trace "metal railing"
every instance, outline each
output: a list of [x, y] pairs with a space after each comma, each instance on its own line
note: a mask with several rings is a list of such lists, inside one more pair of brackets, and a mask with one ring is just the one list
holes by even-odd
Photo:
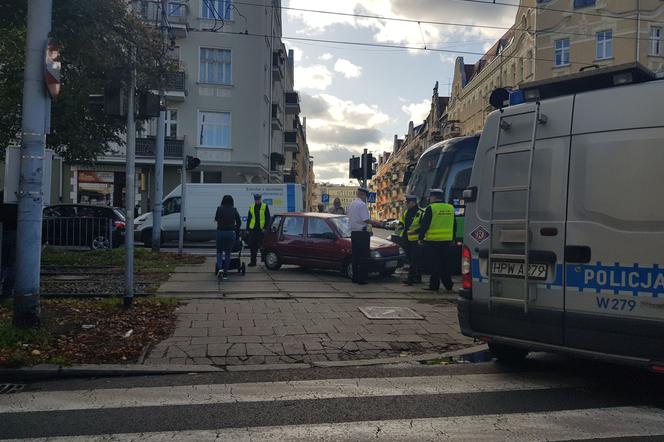
[[115, 230], [114, 220], [110, 218], [82, 217], [59, 217], [55, 218], [44, 218], [42, 228], [42, 240], [46, 245], [79, 248], [83, 247], [95, 250], [104, 249], [111, 249], [118, 246], [121, 242], [122, 234], [120, 229]]
[[164, 89], [167, 91], [185, 92], [185, 72], [181, 71], [176, 71], [174, 72], [168, 72], [164, 74]]
[[[183, 158], [184, 140], [174, 138], [166, 137], [164, 147], [164, 156], [167, 158]], [[144, 137], [142, 138], [136, 138], [136, 155], [140, 157], [155, 157], [155, 137]]]

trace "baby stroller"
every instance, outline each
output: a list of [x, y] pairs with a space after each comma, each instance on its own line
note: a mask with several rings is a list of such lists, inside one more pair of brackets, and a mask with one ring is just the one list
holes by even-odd
[[[242, 260], [241, 256], [243, 248], [243, 243], [242, 239], [238, 237], [235, 242], [231, 251], [231, 259], [229, 267], [229, 270], [237, 270], [243, 277], [246, 273], [246, 264]], [[222, 272], [217, 270], [217, 277], [221, 280], [222, 276]], [[236, 256], [232, 255], [236, 254]]]

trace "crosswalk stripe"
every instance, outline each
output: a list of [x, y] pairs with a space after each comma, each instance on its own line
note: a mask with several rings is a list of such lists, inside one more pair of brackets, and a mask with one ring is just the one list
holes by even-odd
[[230, 384], [220, 384], [87, 390], [35, 392], [28, 391], [10, 395], [0, 395], [0, 413], [77, 410], [178, 405], [196, 405], [249, 402], [371, 397], [409, 395], [433, 395], [463, 393], [478, 393], [520, 390], [535, 390], [586, 386], [588, 382], [580, 379], [544, 373], [493, 373], [483, 374], [381, 378], [337, 379], [310, 380], [287, 382], [265, 382]]
[[212, 430], [141, 433], [89, 436], [20, 439], [24, 442], [128, 442], [132, 441], [151, 442], [176, 440], [180, 442], [197, 442], [221, 440], [246, 441], [278, 440], [299, 441], [328, 440], [340, 441], [385, 440], [413, 441], [432, 440], [532, 441], [537, 440], [557, 441], [575, 439], [655, 436], [664, 434], [664, 410], [646, 407], [616, 407], [585, 410], [569, 410], [550, 412], [503, 414], [472, 416], [353, 422], [330, 424], [296, 425], [242, 428], [228, 428]]

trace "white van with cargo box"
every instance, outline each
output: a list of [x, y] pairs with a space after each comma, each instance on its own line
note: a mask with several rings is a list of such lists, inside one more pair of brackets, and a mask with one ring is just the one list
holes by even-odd
[[464, 193], [466, 212], [462, 265], [463, 283], [457, 310], [463, 334], [483, 340], [500, 360], [521, 359], [531, 350], [565, 352], [581, 356], [649, 367], [653, 371], [664, 372], [664, 82], [640, 65], [632, 64], [599, 69], [522, 85], [518, 92], [495, 91], [491, 103], [523, 102], [497, 110], [488, 116], [477, 150], [469, 188]]
[[[302, 186], [298, 184], [198, 184], [188, 183], [186, 186], [184, 216], [184, 240], [189, 241], [208, 241], [216, 239], [216, 227], [215, 214], [223, 196], [227, 194], [232, 196], [236, 207], [242, 219], [242, 229], [246, 229], [246, 220], [249, 209], [254, 203], [253, 194], [261, 194], [272, 215], [285, 212], [295, 212], [303, 210], [303, 201]], [[177, 240], [179, 236], [181, 201], [181, 186], [179, 185], [164, 198], [161, 227], [163, 242], [173, 241]], [[151, 246], [152, 224], [152, 212], [137, 217], [134, 226], [134, 236], [137, 241], [142, 241], [146, 247]]]

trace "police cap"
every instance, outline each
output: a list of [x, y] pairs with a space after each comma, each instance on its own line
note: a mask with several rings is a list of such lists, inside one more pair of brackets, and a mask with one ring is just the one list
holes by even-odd
[[369, 190], [367, 188], [363, 187], [358, 187], [358, 191], [364, 192], [364, 193], [368, 194], [369, 192]]
[[429, 194], [430, 196], [434, 196], [442, 198], [444, 197], [444, 193], [442, 189], [430, 189]]
[[254, 199], [254, 200], [258, 200], [262, 199], [262, 195], [258, 193], [257, 193], [253, 195]]
[[417, 196], [413, 195], [406, 195], [405, 199], [407, 203], [408, 202], [417, 202]]

